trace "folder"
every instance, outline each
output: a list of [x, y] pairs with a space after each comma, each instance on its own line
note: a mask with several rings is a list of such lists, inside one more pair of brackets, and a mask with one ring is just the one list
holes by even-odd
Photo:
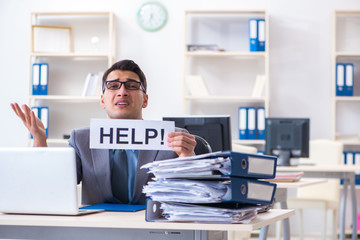
[[42, 122], [45, 128], [46, 136], [47, 138], [48, 136], [48, 127], [49, 115], [49, 111], [48, 107], [40, 107], [40, 119]]
[[248, 178], [234, 177], [230, 177], [225, 179], [205, 180], [200, 179], [158, 179], [145, 185], [143, 191], [147, 196], [156, 201], [163, 201], [178, 202], [196, 204], [225, 203], [231, 202], [234, 203], [261, 204], [270, 204], [272, 203], [276, 188], [276, 184], [266, 181]]
[[40, 64], [36, 63], [35, 62], [32, 66], [32, 95], [39, 95], [40, 87]]
[[354, 165], [354, 153], [350, 151], [345, 151], [345, 165], [352, 165], [350, 166]]
[[256, 139], [256, 111], [255, 107], [249, 107], [248, 109], [247, 118], [248, 116], [247, 123], [248, 134], [247, 137], [249, 139]]
[[152, 162], [141, 166], [141, 168], [147, 168], [149, 173], [154, 174], [155, 178], [184, 178], [221, 179], [230, 177], [241, 177], [252, 178], [269, 179], [274, 178], [276, 173], [277, 159], [275, 156], [251, 154], [231, 151], [221, 151], [211, 153], [198, 155], [189, 157], [185, 157]]
[[48, 93], [48, 80], [49, 68], [47, 63], [41, 63], [40, 66], [40, 86], [39, 95], [47, 95]]
[[344, 81], [345, 81], [344, 77], [345, 73], [344, 66], [342, 63], [337, 63], [336, 66], [336, 96], [344, 96]]
[[247, 134], [247, 112], [248, 112], [246, 107], [239, 107], [239, 119], [238, 123], [239, 129], [239, 139], [245, 140], [243, 139], [248, 139]]
[[249, 25], [249, 35], [250, 47], [250, 51], [253, 52], [258, 51], [258, 28], [257, 19], [249, 19], [248, 23]]
[[265, 51], [265, 19], [258, 19], [257, 23], [258, 29], [258, 51]]
[[344, 65], [345, 71], [344, 80], [345, 78], [344, 96], [353, 96], [353, 92], [354, 78], [354, 67], [352, 63], [347, 63], [345, 64]]
[[104, 203], [98, 203], [100, 204], [96, 204], [82, 207], [79, 209], [98, 209], [106, 211], [117, 212], [136, 212], [141, 210], [145, 210], [145, 205], [122, 204]]
[[[180, 221], [191, 222], [230, 223], [247, 223], [253, 219], [259, 213], [268, 211], [271, 207], [268, 205], [254, 205], [234, 203], [208, 204], [189, 204], [169, 202], [163, 202], [155, 201], [151, 199], [147, 199], [146, 203], [145, 220], [148, 222]], [[169, 209], [168, 205], [173, 206]]]
[[256, 132], [257, 130], [256, 138], [259, 139], [264, 140], [265, 138], [265, 108], [263, 107], [259, 107], [257, 108], [256, 125]]
[[[40, 114], [39, 107], [37, 107], [33, 106], [32, 108], [31, 106], [31, 109], [34, 113], [36, 117], [40, 118]], [[31, 135], [30, 133], [30, 138], [33, 139], [32, 133]]]
[[360, 166], [360, 152], [354, 152], [354, 165], [359, 166]]

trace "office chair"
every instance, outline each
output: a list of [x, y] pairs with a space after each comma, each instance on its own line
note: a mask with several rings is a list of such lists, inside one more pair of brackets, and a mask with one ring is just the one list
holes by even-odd
[[[302, 209], [322, 209], [322, 215], [323, 226], [322, 231], [322, 239], [326, 239], [327, 221], [327, 211], [330, 210], [332, 214], [332, 239], [336, 239], [337, 222], [336, 218], [339, 205], [340, 193], [340, 181], [337, 179], [330, 179], [325, 183], [319, 184], [312, 186], [303, 187], [298, 189], [296, 198], [290, 198], [287, 200], [288, 208], [293, 208], [298, 211], [299, 227], [299, 239], [304, 239], [303, 230], [303, 222]], [[343, 145], [341, 142], [325, 139], [310, 140], [310, 154], [309, 158], [316, 164], [321, 165], [330, 165], [341, 164], [341, 160], [343, 152]]]
[[212, 151], [210, 144], [203, 138], [197, 135], [194, 135], [196, 141], [196, 145], [194, 151], [196, 155], [208, 153], [211, 153]]

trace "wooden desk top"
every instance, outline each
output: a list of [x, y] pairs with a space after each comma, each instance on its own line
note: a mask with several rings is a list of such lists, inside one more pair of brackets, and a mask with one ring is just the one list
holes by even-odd
[[162, 229], [185, 230], [210, 230], [233, 231], [242, 231], [247, 233], [270, 224], [287, 218], [294, 215], [294, 210], [285, 209], [272, 209], [265, 213], [258, 214], [251, 224], [228, 224], [206, 223], [186, 223], [164, 222], [145, 222], [145, 211], [133, 212], [104, 212], [80, 216], [59, 216], [37, 215], [0, 214], [0, 225], [25, 226], [29, 226], [76, 227], [109, 228], [145, 229]]

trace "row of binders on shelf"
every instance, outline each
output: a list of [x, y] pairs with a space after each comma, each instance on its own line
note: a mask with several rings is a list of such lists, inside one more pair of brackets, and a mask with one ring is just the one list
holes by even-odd
[[259, 212], [268, 210], [273, 201], [277, 184], [260, 179], [271, 179], [275, 177], [276, 171], [277, 158], [272, 156], [251, 154], [229, 151], [223, 151], [188, 157], [157, 161], [143, 165], [141, 168], [147, 169], [149, 174], [154, 174], [154, 181], [149, 182], [144, 186], [143, 191], [148, 198], [146, 209], [146, 221], [209, 222], [232, 223], [249, 223]]
[[[344, 165], [355, 166], [360, 166], [360, 151], [344, 151], [343, 154], [342, 158], [342, 162]], [[356, 185], [360, 185], [360, 172], [359, 172], [355, 174], [355, 183]], [[342, 183], [343, 183], [342, 179], [341, 182]]]
[[[46, 106], [34, 106], [30, 108], [34, 113], [42, 122], [45, 128], [46, 136], [47, 138], [48, 136], [48, 131], [49, 113], [49, 108]], [[32, 135], [31, 138], [33, 138]]]
[[265, 19], [258, 19], [252, 18], [248, 20], [249, 28], [249, 34], [250, 50], [251, 52], [264, 51], [265, 51]]
[[88, 73], [86, 77], [83, 89], [81, 96], [100, 96], [102, 92], [102, 80], [103, 72], [99, 72], [97, 73]]
[[336, 66], [336, 96], [353, 96], [354, 82], [354, 67], [353, 63], [337, 63]]
[[49, 65], [46, 63], [34, 63], [32, 66], [32, 95], [47, 95], [48, 93], [48, 87], [49, 69]]
[[257, 139], [264, 140], [265, 138], [265, 108], [263, 107], [239, 107], [239, 116], [238, 120], [239, 132], [239, 139], [244, 140], [252, 140]]

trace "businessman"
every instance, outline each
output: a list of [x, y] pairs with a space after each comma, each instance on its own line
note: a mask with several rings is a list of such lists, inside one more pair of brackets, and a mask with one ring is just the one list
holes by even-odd
[[[89, 136], [90, 131], [89, 127], [72, 130], [69, 142], [69, 146], [73, 147], [76, 153], [77, 175], [78, 183], [82, 182], [82, 204], [94, 204], [104, 202], [120, 203], [141, 204], [145, 204], [145, 196], [142, 192], [143, 186], [149, 181], [150, 177], [145, 170], [140, 168], [143, 164], [154, 161], [194, 155], [193, 154], [196, 143], [194, 136], [190, 134], [183, 129], [176, 128], [176, 131], [168, 134], [168, 144], [173, 151], [144, 150], [130, 150], [94, 149], [90, 149]], [[146, 79], [144, 74], [137, 64], [131, 60], [124, 60], [117, 62], [104, 73], [102, 83], [102, 93], [100, 101], [101, 106], [106, 112], [109, 119], [143, 119], [142, 113], [142, 109], [147, 107], [148, 103], [147, 84]], [[44, 126], [27, 105], [20, 106], [16, 103], [12, 103], [11, 107], [33, 136], [35, 147], [47, 147], [45, 130]]]

